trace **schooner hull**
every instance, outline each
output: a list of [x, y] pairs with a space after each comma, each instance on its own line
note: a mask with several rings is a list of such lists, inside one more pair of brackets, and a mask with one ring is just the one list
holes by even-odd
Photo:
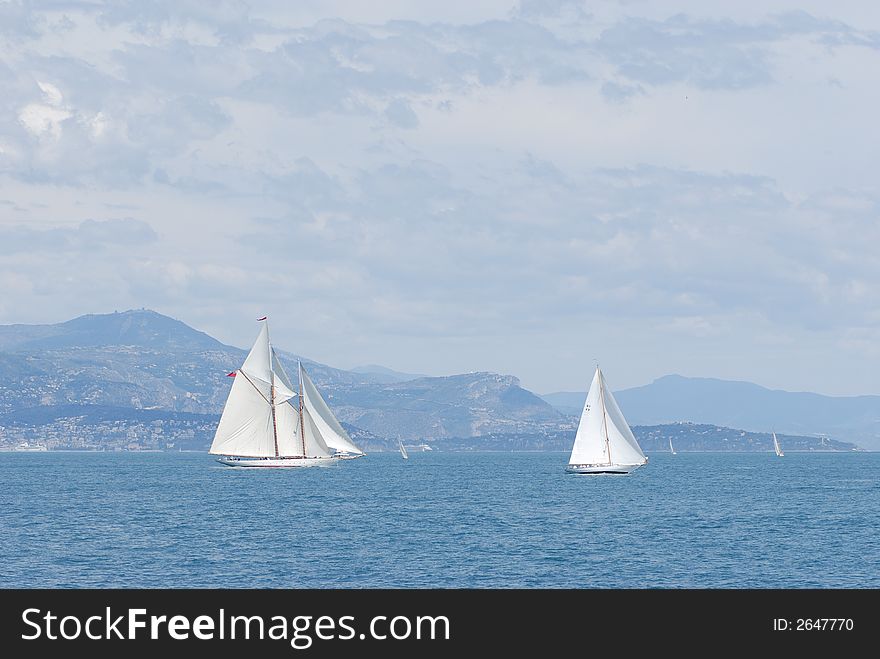
[[623, 465], [617, 464], [591, 465], [577, 464], [574, 465], [570, 464], [566, 466], [565, 471], [570, 474], [593, 475], [608, 474], [625, 475], [630, 473], [644, 464]]
[[315, 457], [311, 458], [293, 457], [263, 458], [228, 456], [218, 457], [218, 462], [227, 466], [237, 468], [298, 468], [320, 466], [330, 466], [335, 464], [335, 459], [331, 457]]
[[332, 459], [339, 460], [351, 460], [360, 458], [365, 457], [365, 454], [338, 453], [331, 456]]

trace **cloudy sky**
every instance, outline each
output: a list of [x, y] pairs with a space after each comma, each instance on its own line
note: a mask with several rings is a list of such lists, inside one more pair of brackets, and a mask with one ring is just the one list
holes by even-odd
[[536, 392], [586, 388], [596, 358], [615, 389], [642, 384], [667, 373], [742, 379], [773, 387], [835, 394], [880, 393], [880, 129], [880, 10], [874, 1], [730, 2], [513, 0], [232, 2], [0, 2], [0, 323], [58, 322], [81, 314], [146, 307], [174, 316], [231, 344], [248, 346], [258, 330], [254, 318], [269, 313], [277, 345], [340, 368], [375, 362], [404, 371], [433, 374], [486, 370], [515, 374]]

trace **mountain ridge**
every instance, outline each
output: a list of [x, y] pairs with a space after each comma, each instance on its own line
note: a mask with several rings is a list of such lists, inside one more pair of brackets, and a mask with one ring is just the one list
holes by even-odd
[[[226, 374], [240, 365], [247, 350], [223, 344], [207, 334], [154, 311], [144, 309], [106, 314], [90, 314], [53, 325], [0, 325], [0, 415], [30, 407], [77, 404], [213, 415], [221, 411], [230, 387]], [[281, 361], [292, 370], [301, 360], [341, 421], [378, 436], [411, 439], [465, 438], [485, 435], [566, 432], [576, 427], [585, 393], [563, 392], [539, 396], [523, 388], [516, 376], [479, 372], [437, 377], [415, 377], [378, 366], [361, 367], [359, 372], [335, 368], [280, 349]], [[752, 383], [668, 375], [647, 385], [615, 392], [628, 423], [644, 426], [688, 421], [762, 432], [825, 435], [880, 450], [880, 396], [830, 397], [808, 392], [773, 391]]]
[[[660, 377], [649, 384], [613, 392], [630, 425], [668, 424], [683, 421], [706, 423], [752, 431], [767, 432], [773, 431], [800, 434], [826, 435], [857, 443], [869, 449], [880, 449], [880, 396], [872, 395], [850, 396], [830, 396], [809, 392], [794, 392], [768, 388], [749, 382], [700, 377], [694, 378], [673, 374]], [[555, 392], [541, 397], [565, 413], [579, 413], [587, 394], [576, 392]]]
[[[30, 407], [82, 404], [139, 409], [159, 409], [196, 414], [220, 414], [231, 385], [225, 374], [239, 367], [247, 351], [221, 343], [186, 324], [153, 311], [143, 309], [111, 314], [91, 314], [54, 325], [0, 325], [0, 414]], [[279, 358], [291, 372], [300, 360], [340, 419], [373, 434], [407, 438], [467, 436], [510, 429], [532, 432], [548, 425], [564, 427], [570, 421], [537, 396], [521, 388], [518, 378], [488, 372], [390, 382], [384, 374], [359, 373], [333, 368], [279, 348]]]

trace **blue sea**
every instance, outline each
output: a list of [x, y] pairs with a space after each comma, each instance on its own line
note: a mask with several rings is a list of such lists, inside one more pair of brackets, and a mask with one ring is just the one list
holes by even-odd
[[210, 455], [194, 453], [0, 453], [0, 576], [5, 587], [548, 587], [725, 588], [754, 587], [880, 587], [880, 454], [788, 454], [780, 460], [769, 454], [653, 454], [648, 465], [629, 476], [582, 477], [563, 474], [567, 453], [415, 453], [406, 462], [397, 454], [376, 454], [329, 468], [294, 470], [237, 470], [218, 465]]

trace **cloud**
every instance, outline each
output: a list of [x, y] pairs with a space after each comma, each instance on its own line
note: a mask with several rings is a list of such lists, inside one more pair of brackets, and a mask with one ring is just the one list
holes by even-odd
[[401, 128], [415, 128], [419, 125], [418, 117], [407, 102], [402, 99], [394, 99], [385, 110], [385, 117], [393, 124]]
[[520, 0], [515, 11], [515, 15], [528, 19], [538, 19], [546, 17], [556, 17], [562, 15], [569, 19], [576, 18], [586, 18], [590, 15], [584, 9], [585, 3], [579, 0]]
[[642, 84], [657, 85], [686, 82], [702, 89], [743, 89], [773, 82], [774, 60], [773, 47], [781, 42], [799, 37], [807, 37], [827, 46], [854, 45], [877, 48], [880, 43], [879, 33], [861, 31], [839, 21], [818, 19], [805, 12], [798, 11], [776, 15], [762, 22], [751, 24], [738, 23], [731, 20], [700, 20], [681, 14], [663, 20], [629, 17], [604, 30], [596, 44], [596, 50], [613, 65], [621, 76]]
[[0, 228], [0, 255], [9, 255], [19, 253], [32, 254], [42, 252], [54, 253], [91, 252], [117, 247], [143, 246], [158, 240], [158, 236], [148, 223], [138, 220], [126, 218], [99, 221], [86, 220], [73, 227], [62, 227], [46, 229], [36, 229], [23, 225], [7, 226]]
[[[485, 182], [481, 192], [456, 186], [451, 172], [436, 163], [419, 161], [360, 172], [357, 186], [346, 193], [290, 200], [296, 210], [238, 239], [246, 248], [287, 265], [313, 308], [342, 305], [354, 323], [389, 328], [402, 332], [434, 331], [465, 336], [489, 333], [496, 322], [515, 332], [540, 328], [547, 318], [632, 318], [636, 323], [659, 317], [665, 329], [708, 331], [713, 317], [733, 312], [756, 313], [775, 323], [799, 322], [816, 330], [871, 322], [869, 309], [850, 305], [854, 295], [868, 296], [875, 305], [877, 295], [857, 282], [873, 275], [862, 254], [845, 268], [821, 255], [839, 250], [846, 255], [859, 247], [844, 236], [828, 236], [825, 223], [810, 228], [803, 213], [819, 202], [798, 205], [785, 197], [772, 179], [740, 174], [712, 174], [647, 166], [563, 173], [554, 165], [526, 155], [521, 175]], [[293, 189], [341, 189], [331, 177], [305, 171], [284, 182]], [[318, 317], [333, 317], [330, 308]], [[801, 241], [786, 240], [798, 233]]]
[[[286, 116], [308, 118], [327, 115], [380, 120], [384, 126], [416, 130], [425, 120], [413, 109], [441, 105], [453, 114], [463, 99], [478, 98], [486, 90], [534, 83], [548, 87], [595, 87], [609, 104], [624, 105], [670, 84], [687, 84], [708, 90], [742, 90], [773, 83], [780, 45], [797, 38], [810, 39], [824, 49], [842, 47], [877, 48], [877, 33], [800, 12], [776, 15], [749, 24], [677, 15], [664, 20], [631, 16], [615, 20], [599, 32], [579, 2], [522, 2], [510, 17], [467, 24], [397, 20], [374, 26], [327, 18], [307, 27], [255, 16], [242, 4], [229, 1], [207, 11], [198, 3], [117, 3], [72, 5], [64, 22], [22, 5], [11, 5], [16, 21], [58, 31], [73, 43], [103, 43], [88, 54], [65, 48], [22, 49], [14, 70], [0, 67], [0, 75], [8, 78], [0, 108], [16, 119], [0, 118], [0, 171], [25, 180], [122, 186], [145, 180], [152, 174], [189, 182], [193, 176], [173, 175], [169, 160], [196, 151], [203, 144], [237, 125], [256, 105]], [[568, 29], [544, 18], [564, 16]], [[47, 142], [35, 148], [33, 139]]]
[[[0, 278], [7, 292], [0, 315], [10, 321], [53, 320], [106, 308], [155, 306], [243, 346], [253, 329], [234, 320], [273, 308], [277, 324], [302, 344], [285, 346], [334, 364], [378, 362], [415, 372], [492, 369], [522, 374], [527, 385], [550, 389], [582, 384], [575, 363], [595, 347], [613, 353], [624, 373], [618, 384], [637, 384], [685, 364], [706, 375], [803, 374], [804, 354], [841, 349], [857, 363], [880, 325], [876, 262], [878, 190], [871, 173], [880, 143], [871, 128], [878, 50], [877, 23], [841, 7], [780, 14], [734, 4], [671, 15], [665, 4], [544, 1], [382, 5], [341, 1], [322, 5], [156, 2], [69, 3], [49, 9], [21, 3], [0, 4], [5, 52], [0, 68], [0, 186]], [[871, 384], [858, 368], [840, 366], [840, 382]]]
[[231, 123], [230, 118], [216, 103], [202, 97], [191, 95], [186, 95], [163, 99], [148, 111], [127, 118], [127, 135], [131, 142], [150, 152], [164, 155], [177, 153], [187, 148], [191, 142], [212, 139]]
[[[191, 26], [206, 27], [210, 29], [210, 34], [225, 43], [236, 43], [249, 40], [253, 36], [255, 29], [254, 20], [250, 15], [246, 4], [237, 0], [221, 0], [206, 5], [200, 2], [185, 0], [161, 0], [145, 3], [134, 0], [116, 0], [100, 6], [98, 20], [101, 24], [111, 26], [128, 25], [136, 32], [145, 35], [161, 35], [166, 30]], [[266, 30], [269, 26], [264, 25], [260, 28]]]
[[645, 93], [644, 88], [640, 85], [620, 84], [612, 81], [608, 81], [602, 84], [601, 91], [604, 98], [613, 103], [621, 103], [635, 96], [641, 95]]
[[0, 3], [0, 33], [6, 38], [15, 41], [21, 41], [38, 36], [40, 19], [39, 14], [32, 12], [29, 4], [18, 0]]

